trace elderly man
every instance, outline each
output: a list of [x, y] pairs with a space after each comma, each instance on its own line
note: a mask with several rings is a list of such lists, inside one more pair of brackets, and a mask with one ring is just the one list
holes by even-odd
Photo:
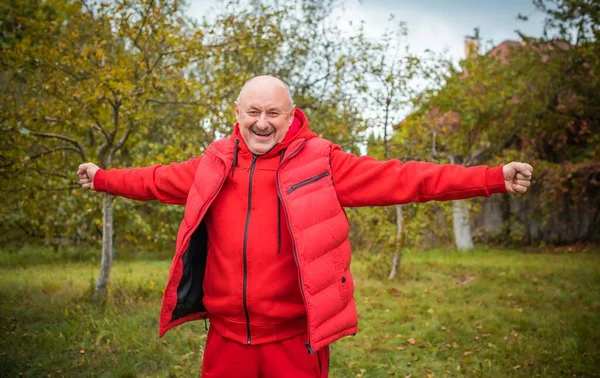
[[102, 170], [92, 163], [80, 164], [78, 173], [82, 187], [129, 198], [185, 205], [185, 213], [177, 237], [177, 245], [163, 299], [159, 329], [161, 337], [167, 330], [188, 321], [207, 317], [211, 323], [204, 355], [202, 377], [327, 377], [329, 365], [329, 344], [343, 337], [357, 333], [357, 318], [350, 264], [349, 226], [343, 207], [378, 206], [435, 200], [454, 200], [500, 193], [524, 193], [530, 185], [533, 168], [528, 164], [513, 162], [500, 167], [443, 165], [422, 162], [378, 161], [370, 157], [357, 157], [311, 132], [305, 114], [294, 106], [288, 87], [280, 80], [271, 76], [258, 76], [244, 84], [235, 105], [236, 124], [231, 137], [217, 140], [200, 156], [184, 162], [142, 168]]

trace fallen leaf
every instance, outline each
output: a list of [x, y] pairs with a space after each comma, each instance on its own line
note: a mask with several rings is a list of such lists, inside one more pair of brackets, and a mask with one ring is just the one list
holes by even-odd
[[414, 338], [409, 338], [407, 341], [412, 345], [414, 345], [416, 341], [415, 340]]

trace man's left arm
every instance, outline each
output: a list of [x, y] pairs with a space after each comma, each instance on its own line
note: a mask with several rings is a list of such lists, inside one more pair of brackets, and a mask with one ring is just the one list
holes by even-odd
[[331, 153], [332, 175], [338, 199], [343, 207], [372, 206], [384, 206], [414, 202], [425, 202], [433, 200], [455, 200], [481, 196], [489, 196], [494, 193], [523, 193], [529, 187], [533, 168], [529, 164], [515, 162], [497, 167], [480, 166], [468, 167], [452, 164], [441, 164], [413, 161], [405, 163], [398, 160], [380, 161], [368, 156], [358, 156], [342, 151], [338, 146], [334, 146]]

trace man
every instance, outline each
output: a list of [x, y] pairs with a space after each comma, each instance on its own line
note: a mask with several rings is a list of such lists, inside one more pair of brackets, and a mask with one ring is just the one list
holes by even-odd
[[349, 225], [343, 207], [392, 205], [414, 201], [451, 200], [502, 193], [524, 193], [530, 185], [533, 168], [527, 164], [514, 162], [500, 167], [442, 165], [420, 162], [380, 161], [347, 153], [309, 130], [306, 115], [294, 106], [287, 85], [272, 76], [258, 76], [244, 85], [235, 104], [236, 124], [232, 136], [212, 143], [203, 155], [183, 163], [142, 168], [102, 170], [92, 163], [80, 164], [78, 173], [82, 187], [140, 200], [159, 200], [166, 203], [185, 204], [185, 214], [177, 235], [177, 246], [163, 300], [159, 329], [161, 336], [169, 329], [188, 321], [208, 317], [211, 325], [204, 354], [203, 377], [327, 377], [329, 365], [329, 344], [344, 336], [357, 333], [357, 319], [350, 263]]

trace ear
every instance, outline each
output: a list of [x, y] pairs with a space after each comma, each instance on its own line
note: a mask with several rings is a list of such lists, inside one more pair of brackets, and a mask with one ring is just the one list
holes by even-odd
[[234, 104], [234, 110], [236, 118], [236, 120], [239, 124], [241, 112], [239, 105], [237, 101], [235, 101]]
[[288, 126], [289, 128], [292, 124], [294, 119], [295, 111], [296, 108], [295, 105], [293, 105], [291, 111], [290, 109], [289, 118], [289, 122]]

